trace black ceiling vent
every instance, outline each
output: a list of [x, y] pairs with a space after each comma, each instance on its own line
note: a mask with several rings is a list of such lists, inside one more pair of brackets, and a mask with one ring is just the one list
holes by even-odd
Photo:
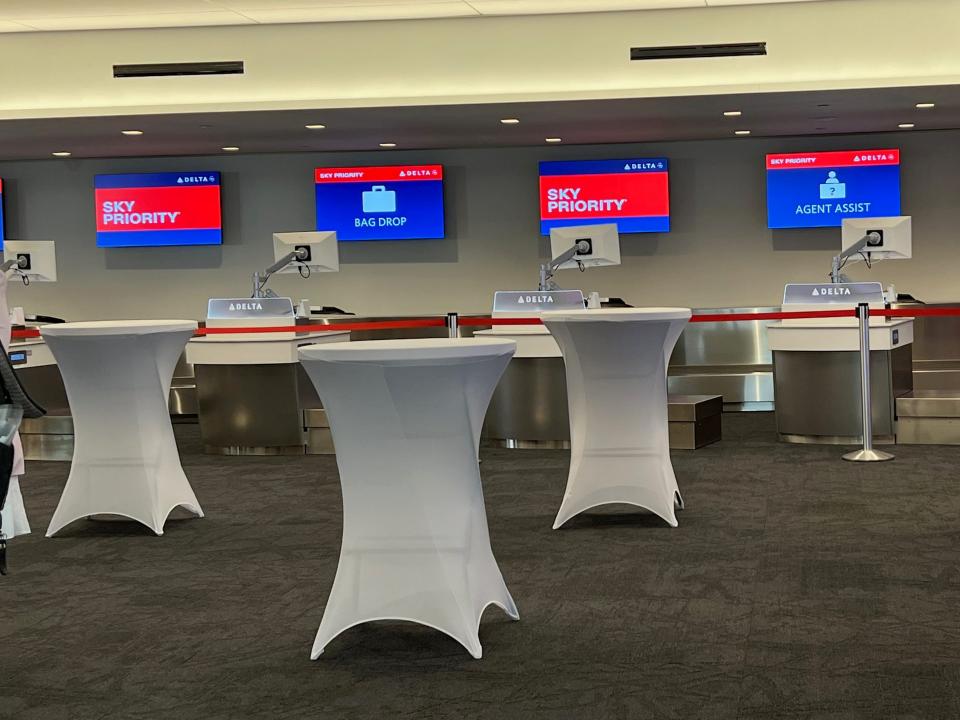
[[118, 78], [163, 77], [219, 75], [244, 74], [244, 61], [215, 61], [209, 62], [153, 63], [149, 64], [126, 64], [113, 66], [113, 77]]
[[751, 42], [749, 43], [734, 43], [649, 47], [637, 47], [631, 48], [631, 60], [656, 60], [724, 57], [758, 56], [767, 54], [765, 42]]

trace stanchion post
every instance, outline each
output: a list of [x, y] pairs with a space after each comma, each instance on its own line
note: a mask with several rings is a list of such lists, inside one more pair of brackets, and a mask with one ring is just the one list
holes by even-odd
[[860, 302], [857, 307], [860, 340], [861, 388], [862, 437], [863, 441], [862, 449], [842, 455], [844, 460], [855, 462], [872, 462], [885, 461], [895, 459], [892, 454], [873, 449], [871, 388], [870, 371], [870, 319], [869, 304]]
[[448, 338], [454, 339], [459, 337], [459, 318], [458, 313], [448, 313], [446, 317], [446, 324], [448, 331]]

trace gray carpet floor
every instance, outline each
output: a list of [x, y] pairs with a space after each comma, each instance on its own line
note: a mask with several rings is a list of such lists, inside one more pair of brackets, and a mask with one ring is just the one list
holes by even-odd
[[35, 533], [10, 543], [11, 576], [0, 578], [0, 717], [20, 720], [306, 718], [525, 718], [788, 719], [954, 719], [960, 717], [960, 447], [896, 447], [897, 461], [874, 466], [843, 463], [838, 448], [778, 444], [770, 415], [725, 415], [724, 441], [696, 452], [674, 452], [675, 471], [687, 504], [677, 529], [623, 506], [578, 517], [559, 532], [550, 529], [566, 480], [568, 452], [484, 450], [482, 468], [492, 545], [522, 618], [512, 623], [496, 608], [487, 609], [480, 631], [485, 658], [474, 661], [456, 642], [429, 628], [399, 623], [370, 623], [342, 634], [315, 663], [308, 656], [336, 567], [341, 522], [338, 480], [334, 458], [220, 458], [201, 455], [195, 426], [178, 427], [183, 463], [208, 517], [171, 520], [162, 539], [133, 523], [80, 521], [55, 540], [42, 538], [68, 471], [68, 464], [30, 463], [23, 488]]

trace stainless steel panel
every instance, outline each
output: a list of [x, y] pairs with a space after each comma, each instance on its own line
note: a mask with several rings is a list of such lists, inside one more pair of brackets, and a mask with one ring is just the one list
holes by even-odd
[[296, 456], [305, 454], [305, 446], [301, 444], [299, 445], [285, 446], [224, 446], [204, 445], [204, 453], [213, 455], [234, 456]]
[[960, 391], [914, 390], [914, 391], [896, 400], [897, 413], [899, 418], [910, 417], [925, 417], [960, 418]]
[[194, 416], [198, 414], [198, 403], [195, 372], [192, 364], [187, 362], [185, 351], [180, 357], [175, 368], [168, 402], [170, 415], [175, 417]]
[[332, 435], [329, 427], [309, 427], [306, 432], [306, 443], [305, 452], [309, 455], [335, 455], [335, 448], [333, 442]]
[[[836, 436], [779, 434], [780, 441], [798, 444], [811, 444], [844, 446], [857, 445], [861, 445], [862, 440], [860, 435], [854, 436]], [[878, 435], [874, 434], [873, 441], [873, 445], [887, 445], [896, 443], [894, 435]]]
[[[914, 321], [914, 346], [913, 357], [915, 362], [920, 363], [931, 361], [948, 361], [960, 365], [960, 317], [917, 317]], [[918, 306], [927, 308], [960, 308], [960, 303], [942, 303]], [[893, 307], [909, 309], [918, 305], [912, 304], [898, 304]]]
[[[303, 417], [299, 404], [300, 390], [298, 380], [299, 365], [280, 364], [276, 365], [197, 365], [198, 415], [202, 441], [209, 448], [238, 449], [235, 454], [240, 454], [242, 448], [287, 448], [304, 445]], [[261, 454], [257, 449], [251, 453]]]
[[72, 416], [68, 415], [57, 415], [49, 414], [39, 418], [24, 418], [20, 427], [20, 435], [33, 434], [74, 435], [74, 425]]
[[671, 394], [668, 399], [668, 421], [695, 422], [711, 416], [718, 415], [723, 412], [723, 400], [721, 396], [715, 395], [675, 395]]
[[329, 422], [326, 411], [321, 408], [313, 408], [309, 409], [305, 409], [303, 413], [304, 417], [304, 428], [329, 428]]
[[175, 384], [171, 386], [169, 401], [169, 412], [171, 416], [181, 417], [182, 416], [194, 416], [198, 414], [199, 409], [198, 404], [197, 389], [195, 385], [177, 385]]
[[486, 417], [483, 432], [483, 438], [496, 440], [551, 441], [569, 441], [569, 424], [565, 372], [562, 358], [514, 358], [510, 362], [493, 394]]
[[922, 361], [918, 362], [915, 360], [913, 366], [913, 380], [915, 389], [930, 390], [960, 390], [960, 363], [956, 364], [949, 362], [945, 363], [934, 361]]
[[960, 417], [905, 417], [900, 419], [897, 435], [897, 442], [901, 444], [925, 444], [960, 445]]
[[[778, 431], [783, 436], [790, 436], [834, 438], [857, 438], [861, 432], [859, 385], [859, 352], [781, 352], [774, 352], [774, 372]], [[875, 436], [893, 436], [895, 431], [895, 396], [911, 390], [912, 375], [903, 369], [910, 366], [910, 345], [889, 351], [871, 351], [871, 373], [872, 417]]]
[[[738, 366], [771, 365], [772, 359], [767, 339], [766, 327], [771, 321], [734, 321], [736, 322], [691, 323], [686, 326], [670, 359], [670, 368], [698, 366]], [[779, 311], [779, 307], [696, 309], [693, 314], [712, 314], [757, 313]]]
[[322, 409], [322, 403], [317, 393], [315, 386], [301, 363], [296, 363], [296, 369], [299, 407], [305, 410], [314, 409]]
[[714, 373], [691, 372], [687, 374], [674, 374], [677, 368], [671, 368], [668, 380], [668, 389], [671, 394], [698, 395], [696, 394], [722, 395], [725, 409], [730, 409], [731, 404], [756, 403], [772, 403], [774, 396], [774, 383], [772, 371], [722, 373], [718, 370]]
[[24, 458], [31, 461], [49, 461], [68, 462], [72, 460], [74, 445], [74, 436], [70, 434], [26, 434], [21, 436]]

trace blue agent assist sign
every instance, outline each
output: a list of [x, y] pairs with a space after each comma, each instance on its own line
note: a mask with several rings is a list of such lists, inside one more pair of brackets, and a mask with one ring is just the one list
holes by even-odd
[[898, 149], [782, 154], [767, 155], [767, 179], [768, 227], [785, 228], [838, 227], [844, 218], [900, 216], [900, 154]]
[[341, 241], [439, 239], [444, 237], [443, 171], [440, 165], [412, 166], [350, 167], [346, 168], [316, 168], [315, 175], [317, 230], [335, 230]]

